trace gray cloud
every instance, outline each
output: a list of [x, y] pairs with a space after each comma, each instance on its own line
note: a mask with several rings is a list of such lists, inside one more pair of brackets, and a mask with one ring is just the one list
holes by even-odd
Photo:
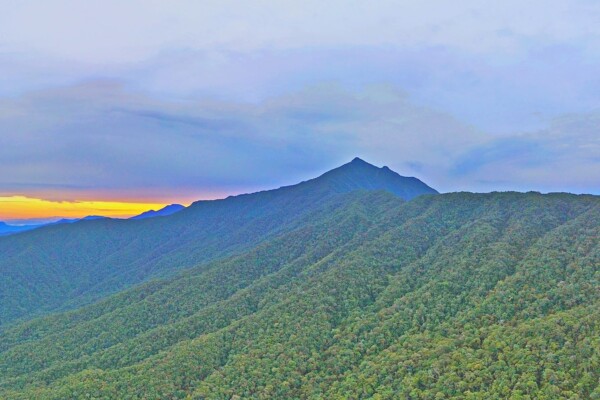
[[587, 113], [599, 107], [600, 80], [597, 73], [600, 68], [600, 59], [588, 54], [578, 42], [560, 45], [530, 40], [523, 52], [516, 56], [497, 59], [486, 54], [469, 53], [456, 48], [439, 46], [405, 47], [392, 46], [376, 47], [353, 46], [288, 49], [267, 49], [256, 52], [236, 52], [224, 50], [169, 49], [147, 59], [125, 65], [102, 66], [73, 64], [68, 67], [44, 58], [36, 57], [18, 62], [5, 62], [0, 54], [0, 96], [7, 97], [23, 96], [35, 90], [46, 91], [50, 88], [75, 85], [82, 81], [104, 79], [120, 82], [158, 99], [169, 101], [187, 100], [202, 101], [208, 98], [225, 102], [262, 102], [323, 83], [334, 83], [354, 92], [365, 86], [380, 84], [402, 88], [415, 103], [443, 111], [491, 133], [505, 133], [543, 128], [554, 118], [566, 113]]
[[[387, 140], [404, 147], [403, 154], [390, 160], [399, 160], [423, 152], [423, 139], [405, 139], [415, 131], [426, 128], [443, 141], [442, 126], [450, 134], [459, 134], [471, 141], [472, 132], [447, 116], [414, 106], [402, 94], [381, 89], [352, 93], [335, 86], [322, 86], [256, 104], [227, 103], [206, 101], [192, 102], [166, 102], [132, 92], [113, 82], [93, 82], [84, 85], [34, 94], [0, 104], [0, 109], [7, 110], [0, 119], [0, 167], [4, 172], [0, 178], [0, 186], [5, 188], [16, 182], [22, 188], [27, 183], [37, 191], [47, 190], [49, 184], [64, 188], [74, 185], [135, 193], [146, 190], [227, 192], [282, 184], [311, 175], [353, 157], [358, 152], [373, 156]], [[440, 126], [431, 130], [437, 120]], [[445, 141], [454, 142], [456, 137]]]
[[357, 155], [387, 165], [406, 175], [416, 175], [442, 190], [536, 189], [597, 191], [598, 161], [597, 115], [573, 116], [556, 121], [550, 128], [533, 133], [498, 137], [487, 135], [445, 114], [413, 103], [407, 95], [384, 86], [368, 86], [352, 92], [338, 85], [321, 85], [255, 103], [244, 103], [208, 100], [182, 101], [165, 101], [132, 90], [117, 82], [97, 81], [66, 88], [34, 93], [0, 103], [0, 194], [34, 194], [47, 198], [61, 198], [66, 194], [78, 199], [102, 196], [172, 198], [179, 196], [189, 198], [212, 197], [292, 183], [309, 177], [348, 160]]
[[549, 191], [571, 191], [579, 193], [600, 193], [600, 137], [598, 133], [600, 128], [600, 112], [586, 114], [568, 115], [554, 120], [550, 126], [539, 131], [502, 137], [471, 149], [462, 157], [457, 160], [451, 172], [454, 177], [469, 181], [483, 190], [496, 190], [509, 189]]
[[62, 0], [12, 3], [0, 15], [0, 96], [24, 95], [31, 91], [76, 84], [82, 81], [103, 78], [118, 80], [163, 100], [185, 98], [259, 102], [323, 82], [335, 82], [351, 90], [375, 83], [383, 83], [402, 88], [416, 103], [443, 111], [489, 132], [505, 133], [543, 128], [552, 119], [566, 113], [587, 113], [600, 107], [597, 94], [600, 90], [600, 2], [585, 0], [535, 0], [526, 2], [511, 0], [491, 4], [475, 0], [447, 1], [379, 1], [376, 6], [360, 2], [333, 1], [281, 2], [212, 2], [178, 1], [167, 4], [142, 2], [90, 1], [80, 3]]
[[207, 2], [85, 1], [54, 0], [43, 2], [10, 2], [0, 15], [0, 193], [36, 193], [45, 197], [113, 195], [160, 197], [175, 192], [194, 198], [270, 187], [305, 179], [358, 155], [388, 165], [404, 174], [418, 175], [441, 190], [537, 189], [598, 192], [598, 110], [600, 106], [600, 2], [588, 0], [478, 1], [380, 1], [375, 5], [355, 1], [255, 2]]
[[43, 2], [12, 2], [4, 8], [0, 20], [0, 42], [7, 50], [18, 51], [25, 49], [79, 62], [96, 63], [116, 63], [133, 62], [145, 58], [164, 48], [221, 49], [252, 52], [268, 48], [284, 49], [321, 46], [444, 46], [481, 54], [519, 54], [526, 40], [558, 42], [580, 42], [592, 48], [598, 45], [600, 5], [592, 0], [508, 0], [493, 3], [470, 0], [451, 2], [436, 0], [411, 1], [379, 0], [376, 6], [360, 1], [327, 1], [309, 0], [301, 2], [225, 1], [200, 3], [192, 0], [183, 0], [167, 3], [142, 1], [92, 0], [82, 3], [65, 0], [50, 0]]

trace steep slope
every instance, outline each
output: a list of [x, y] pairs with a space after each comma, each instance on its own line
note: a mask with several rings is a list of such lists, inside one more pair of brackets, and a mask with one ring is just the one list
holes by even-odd
[[200, 201], [170, 216], [137, 220], [91, 220], [45, 227], [34, 231], [0, 239], [0, 272], [4, 278], [0, 281], [0, 326], [9, 322], [59, 309], [71, 308], [88, 303], [154, 276], [164, 275], [246, 250], [276, 235], [294, 229], [303, 217], [339, 195], [356, 190], [385, 190], [411, 197], [420, 191], [430, 194], [433, 190], [413, 178], [404, 178], [384, 168], [380, 169], [359, 160], [355, 160], [318, 178], [293, 186], [214, 201]]
[[354, 192], [339, 197], [300, 219], [295, 227], [238, 256], [201, 265], [172, 278], [151, 282], [82, 309], [17, 325], [0, 335], [0, 397], [15, 399], [112, 398], [346, 398], [424, 399], [455, 398], [594, 398], [600, 394], [600, 317], [600, 242], [600, 199], [594, 196], [552, 195], [506, 193], [424, 196], [405, 203], [387, 193]]
[[166, 206], [161, 209], [157, 210], [150, 210], [130, 218], [130, 219], [135, 220], [171, 215], [185, 208], [183, 205], [177, 204], [173, 204]]

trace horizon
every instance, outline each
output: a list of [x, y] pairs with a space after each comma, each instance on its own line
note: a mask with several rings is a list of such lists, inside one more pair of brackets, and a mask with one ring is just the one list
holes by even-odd
[[[351, 164], [356, 160], [380, 169], [388, 168], [395, 173], [399, 173], [385, 165], [379, 166], [359, 157], [354, 157], [353, 159], [317, 175], [293, 183], [289, 182], [280, 186], [263, 188], [235, 193], [226, 194], [212, 198], [198, 198], [190, 201], [163, 203], [153, 203], [129, 201], [123, 202], [107, 200], [93, 201], [80, 201], [76, 200], [64, 201], [55, 201], [17, 196], [10, 198], [0, 196], [0, 221], [12, 226], [41, 225], [58, 221], [62, 219], [79, 219], [91, 216], [100, 216], [115, 219], [128, 219], [148, 211], [155, 211], [171, 205], [178, 204], [187, 207], [197, 201], [223, 200], [229, 197], [257, 193], [263, 191], [276, 190], [282, 188], [299, 184], [309, 180], [315, 179], [334, 169]], [[516, 192], [520, 193], [535, 192], [543, 194], [564, 193], [576, 195], [598, 195], [593, 193], [576, 193], [560, 191], [554, 192], [524, 191], [501, 190], [486, 192], [471, 192], [482, 194], [496, 192]], [[403, 177], [416, 178], [425, 184], [429, 183], [417, 176], [407, 176], [398, 174]], [[57, 210], [63, 210], [64, 214], [60, 215], [52, 215]], [[462, 191], [439, 192], [439, 194], [457, 193]]]
[[508, 1], [491, 5], [466, 0], [444, 5], [434, 0], [420, 2], [382, 1], [374, 8], [359, 2], [243, 3], [182, 1], [172, 4], [107, 1], [76, 3], [66, 0], [20, 3], [0, 1], [0, 124], [0, 200], [22, 199], [21, 207], [0, 215], [0, 221], [15, 215], [33, 218], [62, 210], [67, 215], [97, 214], [134, 215], [147, 207], [221, 198], [307, 180], [356, 156], [386, 165], [403, 176], [414, 176], [442, 192], [536, 191], [600, 194], [600, 79], [600, 4], [588, 0]]

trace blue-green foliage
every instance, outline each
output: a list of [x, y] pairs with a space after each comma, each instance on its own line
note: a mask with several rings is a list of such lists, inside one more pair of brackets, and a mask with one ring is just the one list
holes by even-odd
[[[264, 200], [288, 214], [303, 205], [285, 206], [271, 191], [251, 205], [239, 199], [239, 216], [253, 214], [262, 226], [249, 228], [236, 239], [223, 235], [221, 239], [239, 244], [255, 231], [261, 239], [228, 255], [224, 250], [173, 276], [155, 279], [82, 308], [9, 326], [0, 336], [0, 399], [224, 399], [245, 398], [268, 399], [589, 399], [600, 398], [600, 198], [592, 196], [503, 193], [481, 194], [458, 193], [421, 197], [405, 202], [386, 192], [361, 191], [328, 196], [293, 217], [273, 220], [260, 210]], [[217, 214], [218, 203], [201, 203], [195, 207], [212, 207]], [[244, 230], [244, 219], [237, 226]]]
[[93, 220], [46, 227], [30, 232], [0, 239], [0, 326], [49, 312], [81, 306], [153, 277], [166, 276], [180, 270], [242, 252], [302, 224], [316, 212], [323, 209], [339, 195], [357, 190], [386, 190], [406, 199], [435, 191], [416, 179], [402, 177], [386, 168], [378, 168], [357, 159], [315, 179], [293, 186], [215, 201], [200, 201], [187, 208], [167, 217], [133, 220]]

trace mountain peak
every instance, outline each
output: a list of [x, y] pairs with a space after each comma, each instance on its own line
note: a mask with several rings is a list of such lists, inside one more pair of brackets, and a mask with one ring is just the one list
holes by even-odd
[[348, 163], [345, 164], [340, 167], [363, 168], [368, 167], [377, 168], [379, 168], [372, 164], [371, 164], [364, 160], [356, 156], [353, 160]]
[[[293, 185], [287, 186], [255, 193], [251, 193], [232, 196], [222, 200], [240, 202], [250, 198], [258, 201], [266, 197], [279, 199], [286, 198], [285, 203], [319, 201], [323, 197], [356, 191], [387, 191], [405, 200], [410, 200], [423, 194], [438, 194], [438, 192], [415, 177], [405, 177], [398, 174], [386, 166], [380, 168], [365, 161], [357, 156], [352, 161], [326, 172], [318, 177]], [[212, 202], [199, 200], [188, 207], [192, 210]], [[298, 200], [301, 196], [303, 200]]]
[[400, 175], [386, 166], [380, 168], [363, 160], [356, 156], [352, 161], [330, 171], [315, 179], [315, 181], [321, 181], [326, 183], [337, 191], [368, 190], [387, 190], [406, 200], [409, 200], [422, 194], [437, 194], [438, 192], [418, 179], [413, 177], [406, 177]]
[[372, 165], [370, 164], [358, 157], [356, 157], [349, 163], [352, 164], [367, 164]]

